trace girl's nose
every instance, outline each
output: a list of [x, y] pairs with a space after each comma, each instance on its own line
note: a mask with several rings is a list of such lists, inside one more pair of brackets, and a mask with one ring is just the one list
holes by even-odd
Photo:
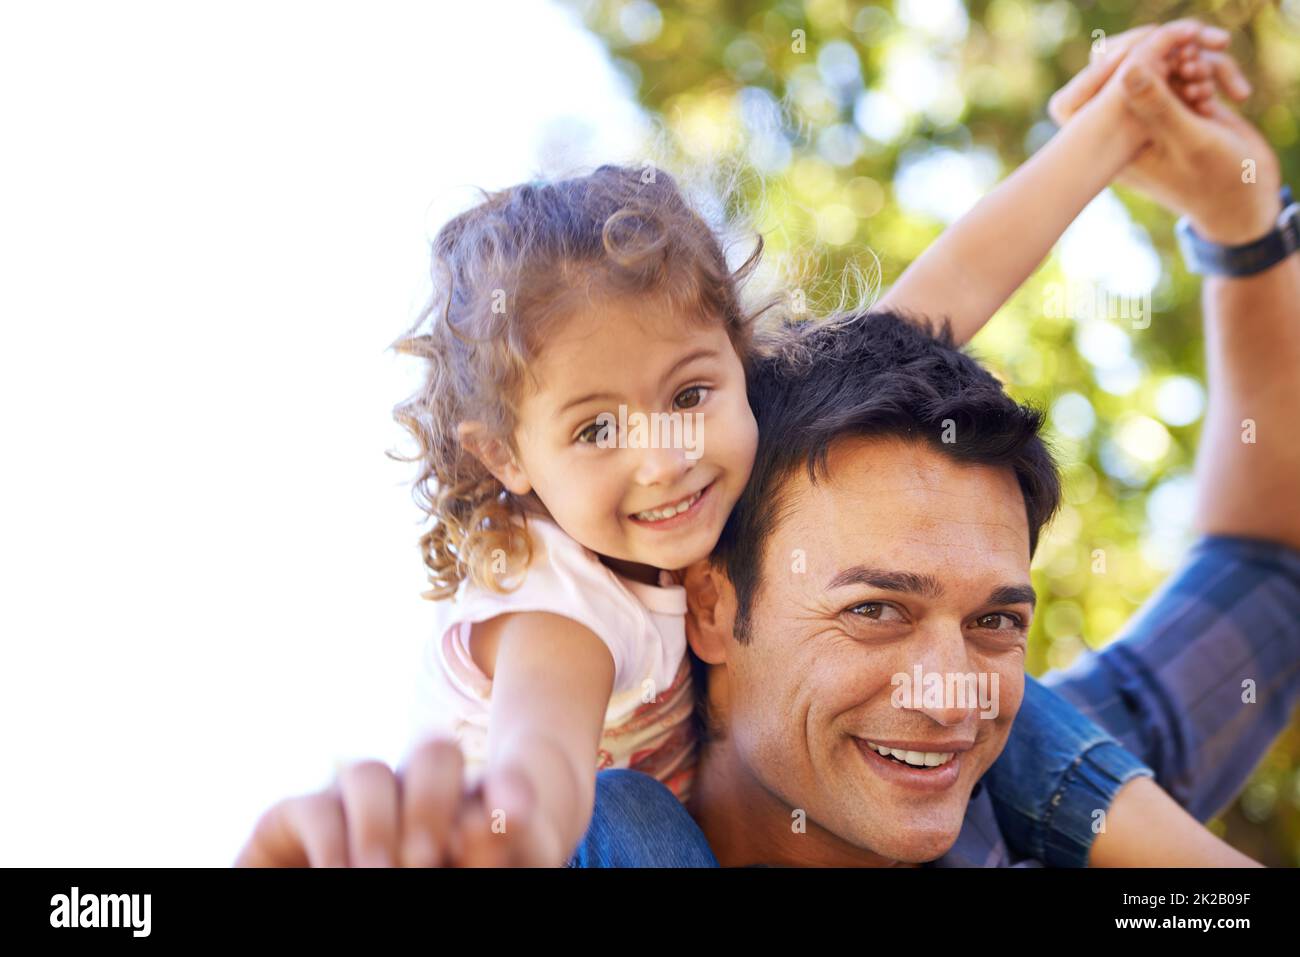
[[671, 487], [677, 485], [680, 479], [694, 464], [694, 460], [687, 457], [686, 449], [670, 448], [646, 448], [633, 451], [639, 456], [636, 474], [638, 484], [647, 485], [661, 485]]

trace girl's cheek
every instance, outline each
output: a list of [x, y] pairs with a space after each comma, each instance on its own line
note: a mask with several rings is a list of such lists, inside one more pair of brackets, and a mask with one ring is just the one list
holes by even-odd
[[742, 425], [738, 432], [743, 438], [742, 444], [746, 468], [752, 467], [757, 449], [759, 434], [757, 423], [747, 401], [743, 401], [742, 406]]
[[[728, 405], [725, 415], [713, 417], [720, 420], [719, 424], [725, 428], [727, 437], [739, 445], [751, 444], [756, 441], [757, 431], [756, 422], [747, 401], [743, 396]], [[714, 424], [711, 420], [710, 425]]]

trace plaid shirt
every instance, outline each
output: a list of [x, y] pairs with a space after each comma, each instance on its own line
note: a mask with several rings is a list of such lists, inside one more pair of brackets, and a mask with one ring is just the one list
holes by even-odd
[[[1049, 673], [1042, 682], [1107, 731], [1154, 772], [1156, 781], [1198, 820], [1206, 821], [1232, 802], [1276, 737], [1285, 729], [1300, 698], [1300, 551], [1269, 541], [1208, 535], [1197, 542], [1180, 568], [1143, 607], [1120, 636], [1099, 652], [1089, 652], [1065, 671]], [[1134, 773], [1131, 759], [1107, 742], [1090, 750], [1064, 772], [1050, 805], [1021, 814], [995, 812], [991, 792], [1008, 795], [1012, 783], [999, 777], [1021, 770], [994, 766], [973, 792], [962, 830], [952, 849], [930, 867], [1042, 866], [1042, 862], [1084, 864], [1093, 809], [1107, 807], [1120, 784]]]

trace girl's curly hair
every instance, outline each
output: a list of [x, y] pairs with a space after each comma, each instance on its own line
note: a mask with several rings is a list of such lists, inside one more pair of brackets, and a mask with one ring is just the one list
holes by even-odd
[[417, 440], [418, 454], [408, 457], [387, 453], [391, 459], [420, 463], [412, 497], [433, 522], [419, 543], [432, 588], [421, 596], [431, 600], [452, 598], [465, 578], [500, 593], [532, 561], [528, 534], [512, 518], [527, 520], [526, 502], [508, 491], [457, 439], [458, 423], [478, 420], [517, 457], [514, 434], [525, 381], [534, 378], [529, 368], [557, 324], [595, 296], [660, 296], [669, 308], [702, 324], [722, 323], [748, 374], [756, 358], [773, 351], [792, 296], [779, 281], [758, 302], [749, 302], [745, 288], [760, 263], [765, 243], [760, 233], [750, 253], [732, 269], [721, 237], [748, 230], [735, 202], [742, 176], [741, 167], [715, 163], [695, 171], [708, 181], [695, 203], [665, 169], [647, 163], [639, 166], [607, 164], [583, 176], [522, 184], [494, 192], [478, 189], [483, 201], [445, 223], [432, 242], [433, 293], [414, 324], [389, 348], [427, 360], [423, 385], [393, 409], [394, 418]]

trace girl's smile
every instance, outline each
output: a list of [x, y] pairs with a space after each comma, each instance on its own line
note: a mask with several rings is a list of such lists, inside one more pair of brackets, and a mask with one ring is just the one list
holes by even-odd
[[682, 498], [659, 507], [634, 514], [628, 517], [634, 524], [656, 531], [664, 531], [676, 529], [699, 518], [701, 512], [712, 504], [709, 494], [715, 484], [711, 480], [708, 485]]

